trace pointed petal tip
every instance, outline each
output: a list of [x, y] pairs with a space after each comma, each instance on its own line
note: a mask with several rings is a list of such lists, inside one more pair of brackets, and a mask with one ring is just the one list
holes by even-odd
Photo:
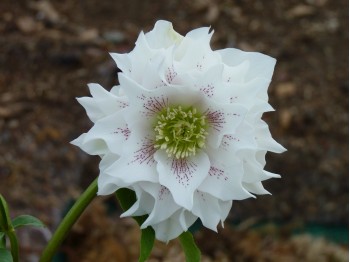
[[285, 147], [281, 145], [282, 149], [282, 152], [280, 153], [283, 153], [287, 151], [288, 151]]
[[88, 83], [87, 85], [89, 89], [97, 87], [101, 87], [102, 86], [96, 83]]
[[82, 141], [86, 135], [86, 133], [81, 134], [80, 136], [69, 142], [70, 144], [80, 147], [82, 145]]

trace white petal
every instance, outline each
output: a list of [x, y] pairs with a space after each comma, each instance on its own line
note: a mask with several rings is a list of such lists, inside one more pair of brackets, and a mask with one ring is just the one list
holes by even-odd
[[122, 71], [126, 73], [130, 73], [131, 71], [131, 63], [130, 58], [128, 54], [110, 53], [110, 54], [112, 58], [116, 63], [118, 68]]
[[208, 193], [219, 199], [224, 201], [235, 200], [240, 200], [248, 198], [254, 196], [247, 192], [242, 185], [243, 169], [242, 165], [239, 160], [232, 158], [230, 162], [225, 161], [225, 164], [220, 161], [220, 156], [215, 154], [219, 153], [214, 151], [209, 155], [211, 165], [207, 177], [199, 187], [198, 190], [204, 192]]
[[238, 49], [232, 48], [229, 48], [216, 51], [220, 54], [224, 63], [230, 66], [235, 66], [240, 64], [244, 61], [249, 61], [250, 65], [249, 69], [246, 75], [246, 81], [254, 78], [259, 77], [265, 78], [269, 80], [271, 79], [276, 61], [276, 59], [260, 53], [254, 52], [245, 52]]
[[232, 201], [223, 201], [219, 200], [219, 204], [221, 209], [220, 215], [221, 213], [221, 222], [223, 228], [224, 226], [224, 222], [229, 214], [230, 211], [232, 206]]
[[236, 129], [243, 120], [245, 115], [247, 111], [244, 107], [240, 105], [230, 104], [218, 104], [213, 101], [207, 101], [207, 108], [203, 112], [206, 116], [209, 126], [208, 136], [207, 139], [210, 146], [214, 148], [218, 148], [220, 146], [222, 139], [225, 134], [230, 134], [234, 133]]
[[263, 186], [261, 182], [256, 182], [254, 183], [243, 183], [244, 188], [250, 192], [254, 194], [261, 195], [263, 195], [267, 194], [271, 195], [271, 193], [266, 190]]
[[96, 104], [105, 115], [107, 115], [112, 114], [125, 108], [128, 107], [128, 102], [126, 97], [118, 96], [117, 96], [113, 93], [108, 91], [98, 84], [88, 84], [89, 90], [93, 97]]
[[242, 61], [242, 63], [238, 64], [235, 66], [229, 66], [225, 64], [224, 63], [224, 68], [222, 76], [223, 81], [231, 85], [233, 84], [237, 85], [238, 84], [242, 84], [246, 82], [245, 77], [249, 69], [250, 64], [249, 61]]
[[97, 195], [108, 195], [113, 193], [119, 189], [123, 184], [123, 182], [119, 179], [114, 177], [107, 174], [100, 174], [98, 177], [98, 190]]
[[141, 228], [145, 228], [150, 225], [156, 224], [168, 218], [176, 212], [181, 207], [175, 203], [173, 198], [169, 190], [165, 187], [159, 184], [151, 183], [147, 183], [145, 182], [140, 184], [141, 188], [150, 194], [154, 199], [154, 206], [147, 219], [142, 225]]
[[156, 168], [156, 163], [154, 159], [155, 148], [152, 140], [145, 133], [145, 136], [141, 136], [135, 132], [132, 132], [129, 138], [125, 144], [125, 150], [123, 155], [114, 163], [106, 170], [106, 173], [121, 180], [126, 186], [132, 185], [133, 183], [137, 183], [141, 181], [155, 182], [159, 181]]
[[150, 47], [153, 49], [167, 48], [172, 45], [180, 43], [183, 38], [183, 36], [182, 36], [176, 32], [173, 28], [172, 23], [162, 20], [158, 20], [160, 21], [157, 21], [152, 31], [146, 33], [146, 37]]
[[[270, 82], [271, 81], [263, 78], [256, 78], [244, 84], [239, 84], [235, 83], [230, 85], [227, 91], [229, 94], [231, 104], [232, 103], [237, 103], [242, 104], [249, 109], [253, 108], [255, 105], [257, 101], [256, 100], [256, 96], [261, 92], [266, 92], [269, 84]], [[267, 111], [262, 111], [265, 112]]]
[[286, 150], [285, 148], [273, 139], [270, 132], [267, 124], [262, 120], [261, 119], [259, 123], [257, 126], [255, 133], [255, 135], [259, 150], [260, 149], [267, 150], [272, 152], [279, 153], [285, 152]]
[[[182, 106], [186, 107], [190, 106], [199, 107], [202, 102], [202, 94], [197, 91], [186, 86], [171, 86], [162, 87], [152, 90], [147, 90], [128, 77], [122, 74], [119, 75], [119, 80], [123, 89], [129, 98], [131, 106], [126, 109], [125, 110], [127, 117], [125, 118], [131, 130], [135, 122], [145, 121], [153, 123], [156, 115], [167, 106]], [[203, 107], [207, 110], [209, 111], [208, 107]]]
[[[177, 60], [182, 64], [182, 70], [187, 71], [193, 71], [193, 70], [201, 72], [205, 72], [211, 67], [221, 63], [221, 59], [220, 55], [212, 51], [209, 44], [210, 36], [207, 42], [202, 40], [198, 40], [184, 39], [184, 40], [176, 51]], [[181, 59], [179, 56], [181, 53]], [[211, 35], [206, 35], [209, 36]]]
[[184, 232], [186, 232], [190, 226], [192, 226], [194, 222], [199, 218], [196, 216], [191, 212], [187, 210], [183, 209], [182, 210], [180, 217], [180, 225], [181, 225]]
[[242, 179], [243, 182], [250, 183], [258, 182], [263, 180], [262, 175], [263, 177], [263, 170], [264, 166], [259, 163], [256, 159], [255, 152], [253, 151], [248, 151], [244, 152], [241, 152], [242, 158], [243, 159], [244, 175]]
[[198, 216], [201, 220], [203, 225], [208, 228], [216, 232], [217, 232], [217, 224], [220, 222], [221, 218], [221, 209], [219, 205], [218, 199], [214, 197], [209, 194], [201, 192], [197, 190], [194, 195], [194, 202], [193, 209], [191, 210], [194, 215]]
[[166, 220], [152, 226], [154, 228], [156, 236], [157, 239], [166, 243], [171, 240], [177, 237], [182, 233], [185, 231], [196, 221], [197, 217], [193, 215], [189, 212], [185, 210], [178, 210], [173, 216]]
[[94, 122], [101, 118], [105, 116], [105, 115], [96, 103], [93, 98], [89, 97], [79, 97], [81, 98], [77, 98], [77, 100], [84, 108], [89, 118], [92, 122]]
[[159, 149], [154, 156], [157, 162], [157, 170], [159, 174], [159, 179], [160, 183], [169, 189], [176, 203], [181, 206], [189, 210], [193, 207], [193, 193], [207, 176], [210, 165], [208, 157], [205, 153], [199, 152], [194, 156], [183, 159], [179, 159], [169, 158], [166, 153]]
[[72, 141], [70, 143], [81, 148], [82, 150], [91, 155], [103, 155], [109, 153], [109, 150], [105, 142], [101, 140], [91, 140], [87, 142], [85, 140], [87, 133], [83, 133], [83, 134], [79, 136], [79, 137]]
[[145, 215], [150, 213], [153, 208], [154, 204], [154, 199], [153, 197], [138, 186], [134, 186], [133, 188], [136, 195], [137, 200], [136, 201], [129, 209], [122, 214], [121, 213], [121, 217], [134, 216], [140, 216]]
[[265, 166], [265, 162], [264, 158], [267, 151], [258, 151], [258, 152], [251, 150], [240, 151], [239, 157], [243, 160], [244, 175], [242, 179], [243, 182], [249, 183], [253, 183], [263, 181], [274, 177], [278, 178], [279, 176], [276, 174], [270, 173], [263, 170], [264, 166]]
[[132, 77], [136, 82], [141, 83], [143, 76], [144, 71], [148, 62], [152, 57], [155, 53], [155, 51], [151, 49], [145, 36], [143, 32], [141, 32], [135, 44], [136, 45], [134, 49], [128, 54], [128, 59], [130, 62], [131, 68], [129, 68], [125, 71], [123, 71], [123, 73], [130, 77]]
[[202, 40], [203, 42], [204, 38], [206, 40], [205, 43], [209, 45], [210, 40], [214, 32], [209, 33], [210, 27], [202, 27], [193, 30], [187, 33], [185, 39], [189, 38], [193, 40]]
[[101, 86], [97, 84], [89, 84], [88, 86], [91, 93], [93, 97], [85, 97], [77, 98], [78, 102], [84, 107], [88, 115], [92, 122], [95, 122], [100, 119], [110, 114], [112, 114], [125, 108], [129, 105], [126, 97], [119, 97], [112, 93], [107, 91]]
[[264, 175], [270, 178], [280, 178], [282, 177], [278, 174], [266, 171], [267, 170], [263, 170]]
[[101, 119], [97, 121], [93, 127], [89, 130], [84, 139], [84, 144], [97, 143], [96, 141], [103, 141], [111, 152], [115, 154], [121, 154], [123, 145], [130, 135], [130, 131], [123, 117], [123, 110], [114, 114]]
[[157, 54], [150, 59], [144, 72], [144, 77], [141, 83], [143, 88], [152, 90], [157, 88], [162, 87], [173, 84], [177, 75], [177, 73], [175, 70], [173, 62], [174, 48], [169, 48], [157, 52]]
[[112, 177], [105, 173], [106, 168], [107, 168], [111, 165], [118, 160], [119, 156], [110, 152], [102, 157], [101, 161], [99, 165], [100, 173], [98, 179], [98, 190], [97, 194], [100, 195], [108, 195], [113, 193], [121, 187], [123, 186], [122, 182], [118, 179]]
[[219, 103], [228, 103], [230, 102], [229, 98], [227, 94], [227, 88], [223, 88], [222, 77], [223, 69], [224, 65], [222, 64], [218, 64], [216, 65], [211, 67], [206, 71], [198, 75], [194, 84], [196, 88], [197, 89], [204, 94], [207, 98], [212, 99]]
[[[167, 106], [169, 101], [166, 88], [160, 88], [151, 92], [151, 91], [145, 89], [134, 81], [123, 74], [119, 74], [119, 80], [123, 89], [129, 98], [131, 105], [129, 110], [133, 110], [128, 115], [128, 124], [129, 122], [144, 118], [151, 119], [156, 113], [160, 112], [163, 108]], [[171, 90], [168, 91], [171, 92]]]
[[257, 144], [254, 135], [254, 131], [253, 127], [245, 122], [242, 122], [238, 127], [234, 133], [225, 135], [223, 137], [219, 150], [224, 150], [225, 153], [229, 158], [231, 154], [235, 154], [237, 151], [247, 149], [251, 149], [255, 150], [257, 148]]

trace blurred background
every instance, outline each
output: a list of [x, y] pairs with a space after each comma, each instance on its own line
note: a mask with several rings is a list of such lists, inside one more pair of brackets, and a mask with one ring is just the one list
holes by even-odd
[[[48, 225], [48, 230], [19, 229], [22, 261], [36, 261], [44, 245], [72, 202], [98, 174], [98, 158], [87, 155], [68, 143], [92, 126], [83, 109], [74, 98], [88, 95], [87, 83], [96, 82], [109, 89], [117, 83], [117, 68], [107, 52], [129, 52], [133, 47], [139, 32], [151, 30], [156, 20], [163, 19], [171, 21], [176, 31], [184, 34], [197, 27], [211, 26], [215, 31], [212, 41], [213, 49], [235, 47], [247, 51], [258, 51], [277, 58], [275, 73], [269, 90], [270, 102], [277, 111], [264, 116], [275, 139], [289, 150], [282, 155], [269, 154], [266, 170], [282, 174], [281, 178], [263, 183], [273, 195], [235, 202], [224, 230], [219, 228], [219, 234], [202, 229], [194, 234], [203, 254], [203, 261], [348, 261], [348, 178], [348, 100], [349, 96], [348, 79], [348, 1], [314, 0], [295, 1], [211, 0], [125, 1], [70, 0], [50, 1], [0, 0], [0, 192], [9, 202], [12, 217], [21, 214], [28, 214], [38, 217]], [[137, 261], [139, 231], [132, 219], [120, 219], [116, 200], [111, 197], [98, 197], [89, 208], [64, 243], [57, 261]], [[166, 245], [157, 242], [150, 261], [185, 261], [177, 240]]]

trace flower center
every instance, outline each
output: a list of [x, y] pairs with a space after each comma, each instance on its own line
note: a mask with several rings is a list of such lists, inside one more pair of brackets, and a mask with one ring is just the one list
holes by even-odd
[[175, 107], [168, 107], [163, 109], [157, 116], [157, 122], [154, 129], [156, 133], [155, 144], [155, 148], [164, 149], [169, 157], [184, 158], [196, 154], [197, 150], [205, 147], [205, 140], [208, 133], [206, 132], [207, 126], [207, 121], [204, 115], [197, 112], [196, 108], [191, 107], [184, 109], [180, 106]]

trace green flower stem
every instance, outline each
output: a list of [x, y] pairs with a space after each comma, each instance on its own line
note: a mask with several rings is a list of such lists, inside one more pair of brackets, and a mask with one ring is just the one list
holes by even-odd
[[97, 193], [97, 177], [85, 191], [78, 199], [73, 206], [66, 215], [56, 230], [48, 244], [43, 252], [41, 257], [39, 261], [42, 262], [51, 262], [53, 257], [55, 254], [57, 249], [61, 244], [70, 230], [82, 213], [95, 197]]
[[7, 235], [10, 241], [11, 247], [11, 252], [13, 260], [13, 262], [18, 262], [19, 260], [19, 255], [18, 257], [19, 251], [19, 249], [18, 242], [16, 234], [14, 230], [14, 228], [12, 228], [6, 232]]

